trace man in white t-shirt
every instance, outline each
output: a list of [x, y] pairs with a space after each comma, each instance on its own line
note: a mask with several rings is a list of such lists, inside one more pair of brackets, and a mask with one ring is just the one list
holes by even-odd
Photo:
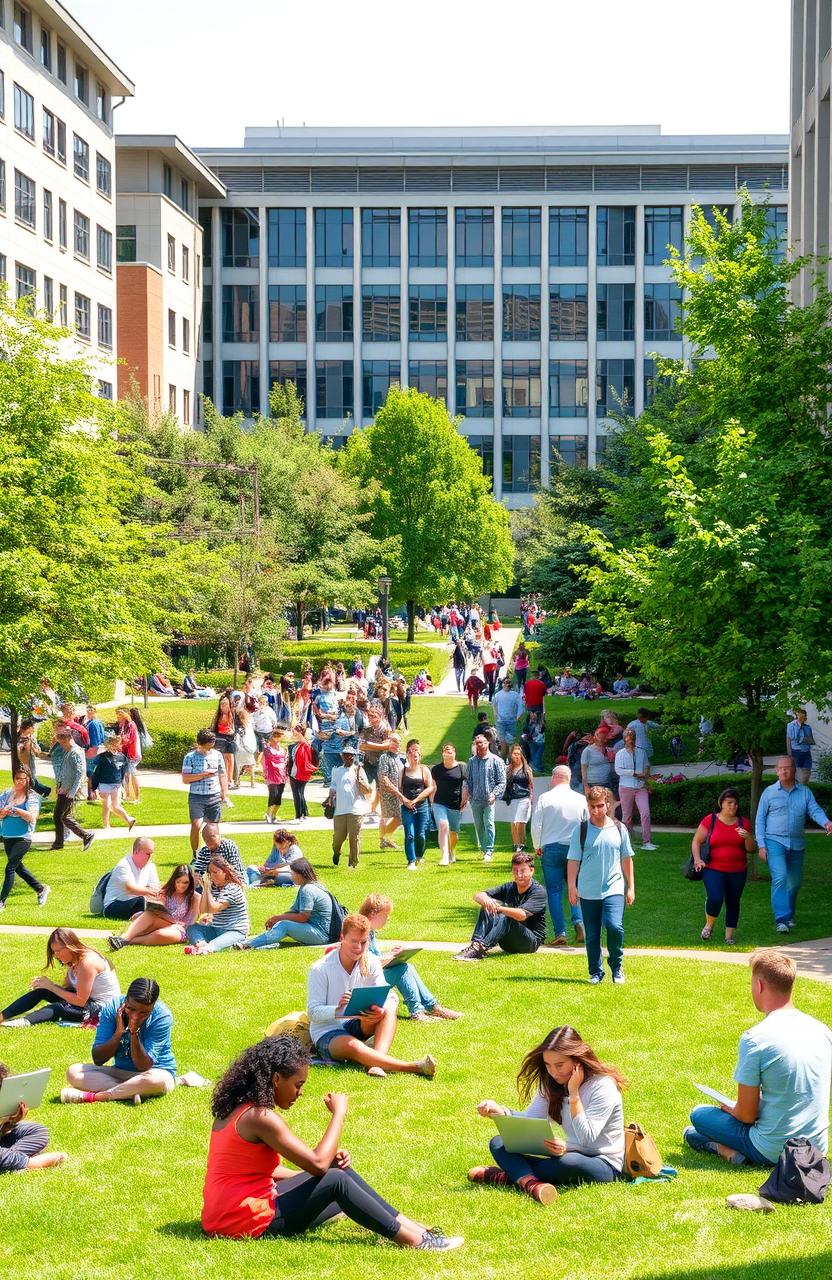
[[333, 854], [333, 865], [338, 865], [344, 840], [349, 839], [349, 868], [357, 867], [360, 854], [360, 837], [363, 820], [369, 811], [372, 786], [362, 766], [356, 763], [356, 748], [346, 743], [341, 750], [342, 764], [333, 769], [329, 794], [329, 802], [334, 803]]
[[104, 893], [103, 915], [109, 919], [127, 920], [144, 909], [146, 896], [153, 897], [160, 886], [159, 878], [153, 861], [154, 843], [152, 839], [140, 836], [134, 842], [131, 853], [122, 859], [112, 870]]
[[[557, 765], [553, 771], [551, 787], [537, 802], [532, 815], [531, 830], [533, 846], [540, 858], [553, 928], [553, 937], [550, 945], [561, 946], [568, 944], [562, 898], [566, 882], [566, 866], [569, 843], [573, 832], [580, 822], [589, 818], [585, 796], [571, 788], [571, 772], [567, 765]], [[580, 903], [571, 908], [571, 917], [577, 944], [586, 941]]]

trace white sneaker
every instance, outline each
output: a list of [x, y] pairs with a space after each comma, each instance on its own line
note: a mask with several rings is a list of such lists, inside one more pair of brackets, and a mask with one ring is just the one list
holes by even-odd
[[406, 871], [416, 871], [417, 867], [415, 862], [411, 863], [408, 863], [406, 867]]
[[483, 857], [483, 862], [490, 862], [493, 857], [493, 853], [486, 852]]
[[45, 885], [39, 893], [38, 891], [37, 898], [38, 906], [43, 907], [47, 900], [51, 891], [51, 886]]
[[234, 807], [233, 803], [229, 798], [225, 798], [224, 804], [226, 808], [233, 809]]
[[438, 866], [449, 866], [451, 861], [447, 858], [444, 858], [439, 861]]
[[0, 1023], [0, 1027], [7, 1028], [17, 1029], [30, 1027], [32, 1025], [27, 1018], [19, 1018], [6, 1020]]
[[647, 842], [649, 843], [644, 843], [640, 846], [642, 851], [654, 851], [658, 849], [657, 845], [651, 842]]

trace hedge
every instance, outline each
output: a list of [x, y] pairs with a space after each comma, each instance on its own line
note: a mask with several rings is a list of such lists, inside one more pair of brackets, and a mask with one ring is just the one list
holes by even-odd
[[[740, 813], [748, 815], [750, 808], [751, 778], [749, 773], [729, 773], [717, 775], [705, 775], [672, 783], [654, 785], [650, 792], [651, 818], [655, 824], [694, 828], [705, 815], [715, 809], [720, 791], [729, 786], [736, 788], [740, 795]], [[832, 805], [832, 785], [811, 783], [811, 788], [822, 807], [828, 814]]]
[[[361, 657], [366, 666], [372, 656], [381, 654], [381, 644], [355, 643], [342, 640], [323, 640], [286, 642], [276, 656], [261, 655], [260, 660], [261, 670], [282, 674], [291, 671], [299, 675], [303, 659], [309, 660], [317, 671], [326, 660], [332, 663], [340, 661], [347, 667], [357, 655]], [[396, 643], [389, 651], [394, 670], [400, 671], [410, 682], [423, 669], [428, 671], [434, 683], [438, 684], [445, 675], [449, 660], [445, 646], [439, 648]]]

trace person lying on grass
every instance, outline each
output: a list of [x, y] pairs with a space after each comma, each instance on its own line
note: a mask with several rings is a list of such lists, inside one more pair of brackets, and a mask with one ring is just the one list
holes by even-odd
[[397, 998], [391, 989], [383, 1005], [372, 1005], [366, 1013], [355, 1017], [345, 1017], [344, 1012], [354, 988], [388, 987], [379, 959], [369, 952], [371, 925], [362, 914], [350, 914], [344, 919], [340, 945], [313, 964], [309, 972], [307, 1010], [310, 1020], [310, 1034], [317, 1055], [325, 1061], [353, 1061], [364, 1067], [371, 1076], [384, 1077], [388, 1071], [403, 1072], [433, 1077], [436, 1071], [436, 1063], [430, 1054], [417, 1061], [403, 1061], [389, 1055], [397, 1024]]
[[[208, 1234], [234, 1238], [300, 1235], [343, 1213], [359, 1225], [404, 1247], [431, 1250], [447, 1250], [459, 1247], [463, 1241], [405, 1217], [383, 1199], [353, 1170], [350, 1154], [339, 1145], [348, 1102], [344, 1093], [325, 1093], [323, 1101], [330, 1117], [324, 1134], [313, 1148], [295, 1135], [280, 1112], [288, 1111], [302, 1095], [309, 1071], [309, 1056], [297, 1038], [287, 1034], [265, 1039], [244, 1051], [229, 1067], [214, 1089], [211, 1107], [214, 1116], [203, 1193], [202, 1228]], [[301, 1172], [286, 1168], [281, 1161], [290, 1160]]]
[[[0, 1118], [0, 1173], [17, 1172], [47, 1168], [64, 1163], [68, 1158], [65, 1152], [45, 1152], [49, 1139], [48, 1130], [42, 1125], [26, 1121], [28, 1110], [27, 1104], [22, 1101], [11, 1116]], [[11, 1074], [7, 1066], [0, 1061], [0, 1083]]]
[[601, 1062], [589, 1044], [570, 1026], [556, 1027], [524, 1058], [517, 1079], [519, 1099], [525, 1108], [518, 1112], [487, 1099], [476, 1105], [481, 1116], [511, 1115], [552, 1120], [563, 1129], [564, 1137], [543, 1142], [550, 1154], [542, 1158], [509, 1152], [498, 1135], [491, 1139], [490, 1150], [497, 1165], [472, 1168], [467, 1176], [471, 1182], [516, 1187], [545, 1206], [557, 1198], [557, 1186], [589, 1182], [612, 1182], [621, 1177], [624, 1164], [624, 1125], [621, 1092], [628, 1084], [615, 1066]]
[[119, 981], [110, 961], [80, 939], [72, 929], [58, 928], [51, 932], [47, 940], [46, 969], [52, 968], [56, 962], [65, 968], [64, 984], [57, 984], [48, 977], [39, 975], [31, 980], [32, 990], [11, 1003], [0, 1014], [0, 1024], [17, 1027], [29, 1026], [51, 1021], [81, 1023], [94, 1016], [105, 1003], [121, 994]]
[[187, 927], [186, 934], [189, 945], [184, 948], [185, 955], [203, 955], [232, 948], [245, 940], [249, 926], [248, 908], [242, 878], [231, 864], [219, 855], [213, 855], [209, 861], [207, 871], [201, 878], [201, 896], [198, 922]]
[[[412, 963], [389, 964], [383, 969], [385, 981], [400, 991], [403, 997], [411, 1019], [423, 1021], [432, 1018], [455, 1020], [462, 1017], [461, 1013], [442, 1006], [425, 985]], [[379, 957], [381, 953], [376, 940], [376, 933], [387, 925], [393, 909], [392, 899], [381, 894], [373, 893], [366, 897], [360, 909], [360, 914], [366, 917], [371, 927], [368, 954]], [[394, 956], [403, 949], [399, 946], [391, 949], [390, 955]]]
[[294, 883], [289, 870], [289, 864], [303, 856], [301, 850], [291, 832], [279, 826], [273, 833], [273, 847], [263, 864], [246, 866], [246, 876], [250, 888], [275, 887], [289, 887]]
[[182, 864], [176, 866], [166, 883], [153, 895], [155, 902], [147, 904], [145, 910], [133, 917], [122, 935], [113, 935], [108, 938], [110, 949], [117, 950], [127, 945], [144, 945], [155, 946], [180, 944], [185, 941], [188, 928], [196, 919], [201, 897], [201, 889], [190, 865]]
[[[130, 1101], [138, 1105], [145, 1097], [160, 1096], [171, 1092], [176, 1084], [176, 1065], [171, 1045], [172, 1017], [168, 1008], [159, 999], [159, 986], [153, 979], [137, 978], [132, 981], [125, 996], [111, 1001], [102, 1009], [92, 1049], [92, 1064], [74, 1064], [67, 1069], [68, 1086], [61, 1090], [61, 1103], [82, 1103]], [[105, 1066], [111, 1059], [115, 1065]]]
[[302, 945], [321, 946], [328, 943], [332, 911], [332, 897], [320, 883], [312, 866], [306, 858], [298, 857], [293, 860], [289, 869], [292, 883], [298, 888], [294, 900], [287, 911], [270, 917], [265, 921], [265, 931], [247, 941], [243, 940], [236, 944], [236, 948], [242, 950], [278, 947], [287, 938]]

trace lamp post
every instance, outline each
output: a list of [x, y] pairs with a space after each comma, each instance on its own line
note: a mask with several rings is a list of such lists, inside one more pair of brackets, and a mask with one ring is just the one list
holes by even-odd
[[378, 584], [382, 613], [382, 662], [386, 663], [388, 659], [388, 619], [389, 597], [392, 580], [389, 576], [379, 576]]

